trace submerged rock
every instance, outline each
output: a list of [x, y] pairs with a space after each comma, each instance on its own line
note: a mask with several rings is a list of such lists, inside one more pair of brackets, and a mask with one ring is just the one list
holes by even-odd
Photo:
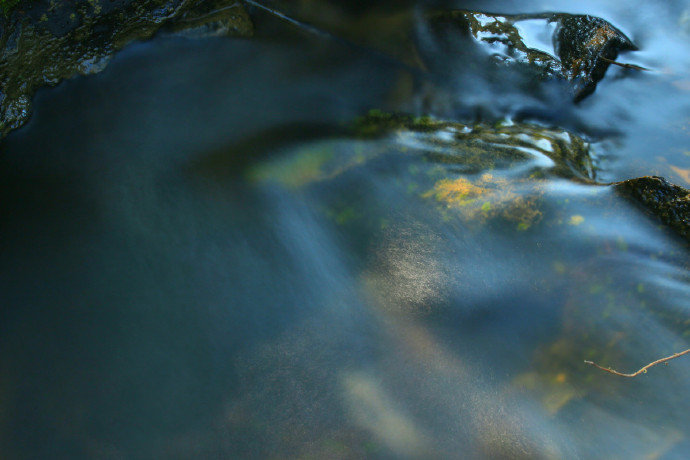
[[418, 118], [374, 111], [356, 121], [356, 131], [359, 136], [374, 137], [395, 134], [403, 148], [423, 148], [427, 162], [442, 164], [446, 167], [434, 183], [421, 194], [422, 198], [435, 200], [446, 217], [455, 216], [468, 223], [480, 224], [495, 219], [511, 223], [520, 231], [528, 230], [542, 220], [543, 186], [546, 176], [553, 175], [587, 183], [595, 182], [596, 164], [589, 144], [579, 137], [566, 131], [532, 124], [507, 122], [466, 124], [437, 120], [427, 117]]
[[37, 0], [20, 4], [9, 17], [0, 18], [0, 137], [21, 126], [28, 120], [31, 112], [31, 100], [35, 91], [42, 86], [54, 85], [73, 76], [97, 73], [104, 69], [112, 55], [132, 41], [146, 39], [161, 31], [195, 36], [208, 35], [250, 36], [253, 31], [252, 23], [243, 6], [238, 2], [230, 0], [214, 0], [201, 2], [192, 0], [100, 0], [58, 1]]
[[594, 16], [553, 13], [530, 15], [500, 15], [461, 10], [433, 12], [428, 17], [430, 25], [436, 36], [443, 37], [455, 32], [467, 39], [497, 62], [508, 65], [521, 64], [528, 66], [540, 77], [553, 77], [566, 79], [572, 83], [574, 101], [579, 101], [592, 93], [608, 68], [620, 52], [638, 49], [630, 39], [607, 21]]
[[[596, 163], [589, 144], [579, 137], [566, 131], [527, 123], [467, 124], [406, 115], [373, 111], [354, 122], [351, 128], [340, 135], [310, 142], [275, 158], [257, 162], [246, 171], [247, 178], [256, 183], [279, 186], [308, 193], [315, 190], [338, 190], [356, 188], [350, 181], [357, 181], [364, 168], [389, 168], [397, 171], [391, 177], [394, 184], [389, 193], [409, 196], [440, 213], [441, 218], [462, 222], [466, 227], [478, 229], [487, 224], [495, 224], [506, 230], [525, 231], [534, 227], [546, 217], [543, 209], [545, 188], [549, 177], [561, 177], [585, 183], [592, 183], [596, 174]], [[328, 212], [340, 226], [363, 218], [365, 203], [338, 203]], [[218, 169], [218, 158], [214, 158], [214, 170]], [[385, 159], [396, 156], [395, 162]]]
[[[588, 183], [595, 183], [597, 171], [596, 159], [588, 142], [576, 135], [564, 130], [526, 123], [499, 122], [494, 124], [482, 123], [468, 124], [373, 110], [359, 118], [340, 134], [319, 140], [313, 140], [292, 154], [264, 162], [260, 161], [249, 167], [248, 176], [253, 181], [278, 183], [291, 188], [301, 188], [317, 182], [327, 181], [383, 155], [401, 155], [420, 154], [428, 163], [449, 166], [455, 171], [470, 175], [477, 175], [498, 170], [510, 171], [514, 175], [541, 178], [551, 175]], [[204, 169], [210, 168], [209, 174], [223, 169], [223, 162], [234, 162], [235, 150], [231, 148], [222, 155], [216, 153], [198, 166]]]
[[623, 195], [631, 198], [645, 206], [650, 212], [688, 241], [690, 241], [690, 190], [670, 183], [661, 177], [653, 176], [646, 176], [620, 182], [615, 185], [616, 190]]
[[440, 179], [434, 184], [433, 188], [422, 195], [423, 199], [433, 197], [445, 210], [453, 212], [466, 222], [482, 223], [490, 219], [499, 218], [506, 222], [513, 223], [518, 231], [524, 231], [541, 222], [544, 214], [541, 210], [543, 193], [538, 180], [510, 180], [504, 177], [496, 177], [492, 174], [486, 173], [478, 178], [469, 179], [462, 177], [455, 179]]
[[413, 135], [432, 146], [442, 147], [428, 153], [427, 158], [443, 163], [462, 164], [467, 172], [477, 173], [505, 166], [516, 165], [530, 159], [534, 160], [543, 170], [548, 170], [555, 175], [589, 183], [596, 179], [596, 163], [589, 143], [578, 136], [565, 130], [527, 123], [515, 123], [508, 121], [493, 123], [482, 123], [468, 124], [439, 120], [429, 117], [414, 117], [402, 114], [392, 114], [374, 110], [367, 115], [358, 119], [355, 123], [355, 134], [361, 137], [377, 137], [395, 133], [404, 136], [406, 132]]

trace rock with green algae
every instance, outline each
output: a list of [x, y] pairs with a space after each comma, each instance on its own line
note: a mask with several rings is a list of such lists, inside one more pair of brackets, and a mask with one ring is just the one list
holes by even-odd
[[[512, 171], [533, 180], [552, 175], [587, 183], [594, 183], [597, 171], [597, 161], [590, 144], [578, 136], [567, 131], [534, 124], [505, 122], [467, 124], [426, 117], [414, 117], [410, 115], [372, 110], [366, 115], [358, 118], [338, 136], [310, 142], [291, 154], [275, 159], [255, 163], [246, 173], [252, 181], [279, 183], [289, 187], [302, 187], [332, 179], [355, 167], [361, 166], [378, 157], [390, 154], [400, 155], [419, 154], [430, 164], [445, 165], [465, 174], [478, 175], [498, 170]], [[495, 189], [501, 179], [495, 177], [482, 185]], [[213, 170], [222, 169], [221, 160], [214, 153]], [[225, 156], [234, 157], [231, 147]]]
[[97, 73], [104, 69], [112, 55], [132, 41], [147, 39], [159, 32], [182, 33], [188, 35], [207, 35], [250, 36], [253, 31], [252, 23], [242, 4], [231, 0], [196, 1], [192, 0], [80, 0], [76, 1], [36, 0], [19, 3], [7, 17], [0, 17], [0, 137], [23, 125], [30, 117], [32, 96], [39, 87], [55, 85], [61, 81], [75, 76]]
[[346, 129], [339, 137], [310, 142], [283, 156], [254, 164], [248, 171], [248, 179], [260, 183], [270, 183], [293, 189], [306, 189], [331, 183], [347, 173], [375, 163], [385, 156], [399, 156], [399, 165], [409, 162], [409, 168], [395, 176], [402, 193], [430, 201], [445, 219], [458, 219], [472, 226], [501, 221], [520, 231], [528, 230], [541, 221], [545, 179], [550, 176], [564, 177], [587, 183], [594, 181], [596, 168], [589, 144], [574, 134], [564, 131], [526, 123], [469, 124], [384, 112], [375, 110], [353, 122], [349, 133]]
[[645, 207], [665, 224], [669, 226], [690, 243], [690, 190], [670, 183], [661, 177], [653, 176], [646, 176], [620, 182], [614, 185], [617, 191], [627, 197], [631, 198]]
[[541, 209], [543, 192], [540, 187], [540, 183], [531, 179], [523, 179], [511, 180], [504, 177], [497, 177], [492, 174], [486, 173], [477, 178], [469, 178], [462, 177], [451, 179], [444, 178], [437, 181], [432, 188], [423, 194], [423, 198], [433, 197], [442, 207], [446, 216], [449, 211], [454, 213], [467, 223], [478, 223], [482, 224], [489, 220], [498, 218], [506, 222], [513, 222], [517, 231], [526, 231], [541, 221], [543, 216]]
[[565, 130], [527, 123], [515, 123], [508, 121], [469, 124], [440, 120], [430, 117], [416, 117], [373, 110], [366, 115], [357, 119], [354, 124], [354, 131], [357, 136], [365, 138], [375, 138], [396, 133], [403, 136], [407, 133], [418, 137], [432, 146], [444, 147], [440, 151], [433, 149], [427, 154], [428, 158], [441, 163], [463, 164], [465, 171], [478, 173], [484, 171], [489, 171], [500, 166], [521, 163], [528, 159], [534, 159], [555, 175], [588, 183], [595, 181], [597, 172], [596, 159], [589, 143], [578, 136]]
[[[605, 20], [594, 16], [553, 13], [518, 15], [501, 15], [462, 10], [432, 12], [428, 16], [431, 30], [438, 36], [446, 36], [454, 31], [472, 42], [498, 62], [507, 65], [525, 65], [540, 77], [552, 77], [566, 79], [572, 83], [573, 97], [576, 103], [594, 92], [597, 84], [604, 76], [608, 68], [620, 52], [638, 50], [636, 46], [625, 34]], [[550, 39], [544, 40], [545, 34]]]

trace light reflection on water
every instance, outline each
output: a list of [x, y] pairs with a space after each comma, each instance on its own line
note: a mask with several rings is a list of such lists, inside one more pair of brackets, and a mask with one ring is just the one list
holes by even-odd
[[[554, 162], [535, 154], [517, 162], [497, 163], [490, 172], [429, 159], [454, 153], [416, 135], [365, 141], [333, 136], [343, 124], [373, 107], [395, 108], [389, 82], [398, 80], [401, 70], [353, 51], [303, 38], [294, 43], [159, 40], [129, 48], [101, 75], [75, 80], [39, 95], [32, 123], [3, 142], [0, 156], [3, 210], [1, 276], [0, 440], [13, 456], [116, 457], [262, 456], [425, 457], [434, 456], [619, 457], [662, 456], [682, 458], [688, 447], [690, 367], [681, 359], [631, 382], [598, 373], [581, 364], [585, 358], [626, 370], [687, 347], [690, 294], [686, 251], [674, 237], [607, 188], [547, 175]], [[657, 73], [639, 77], [609, 78], [583, 106], [563, 108], [562, 124], [597, 141], [602, 181], [660, 172], [682, 183], [669, 167], [687, 168], [687, 94], [671, 84], [672, 74]], [[490, 173], [481, 187], [496, 187], [490, 209], [442, 199]], [[593, 2], [585, 7], [634, 35], [642, 18], [607, 3]], [[641, 44], [660, 43], [677, 50], [669, 67], [678, 70], [689, 54], [671, 28], [654, 27]], [[497, 212], [517, 199], [534, 196], [541, 214], [528, 223]], [[272, 129], [291, 123], [316, 130], [302, 142]], [[654, 45], [634, 62], [658, 68], [665, 51]], [[261, 150], [242, 143], [268, 132], [279, 133]], [[491, 105], [492, 92], [476, 93], [475, 103]], [[548, 172], [544, 182], [524, 181], [535, 170]], [[554, 3], [537, 7], [561, 11], [571, 7]], [[503, 185], [515, 195], [505, 199]], [[617, 134], [604, 136], [602, 126]]]

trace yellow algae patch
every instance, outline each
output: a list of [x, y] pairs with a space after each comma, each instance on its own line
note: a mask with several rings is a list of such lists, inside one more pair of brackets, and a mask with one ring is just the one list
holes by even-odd
[[459, 217], [472, 221], [483, 222], [489, 219], [499, 217], [511, 222], [517, 223], [517, 229], [523, 232], [542, 219], [542, 213], [539, 208], [538, 193], [525, 194], [516, 189], [517, 182], [510, 182], [503, 178], [497, 178], [487, 172], [474, 181], [466, 178], [450, 179], [442, 179], [437, 182], [432, 189], [423, 194], [423, 198], [434, 198], [448, 209], [452, 209], [460, 211]]
[[578, 226], [582, 224], [585, 220], [584, 216], [578, 215], [573, 215], [569, 220], [569, 225], [576, 226]]
[[473, 184], [468, 180], [464, 178], [459, 178], [455, 180], [443, 179], [437, 182], [433, 189], [423, 195], [424, 198], [434, 196], [437, 201], [446, 203], [449, 206], [464, 206], [474, 201], [480, 196], [484, 194], [487, 190]]

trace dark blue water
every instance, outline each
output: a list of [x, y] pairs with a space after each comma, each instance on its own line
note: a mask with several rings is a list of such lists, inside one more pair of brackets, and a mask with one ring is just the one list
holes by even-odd
[[[534, 154], [524, 161], [470, 171], [460, 162], [444, 162], [443, 134], [353, 140], [342, 127], [372, 108], [416, 110], [459, 121], [510, 119], [567, 129], [591, 142], [600, 183], [656, 173], [687, 187], [690, 166], [689, 5], [682, 2], [653, 2], [633, 7], [616, 2], [531, 2], [520, 4], [482, 1], [487, 10], [503, 12], [564, 11], [600, 15], [631, 36], [642, 50], [619, 59], [653, 69], [643, 74], [612, 68], [591, 98], [576, 106], [558, 96], [558, 88], [535, 94], [489, 79], [483, 68], [466, 84], [420, 84], [435, 95], [425, 101], [404, 83], [417, 77], [394, 60], [269, 21], [253, 40], [160, 38], [127, 47], [101, 74], [72, 80], [37, 94], [32, 121], [0, 143], [0, 445], [7, 458], [428, 457], [684, 458], [690, 446], [690, 363], [682, 357], [630, 381], [584, 366], [584, 358], [630, 372], [655, 359], [687, 348], [690, 331], [690, 279], [684, 243], [606, 186], [588, 185], [549, 173], [552, 163]], [[440, 198], [445, 187], [462, 185], [483, 180], [498, 216]], [[446, 65], [462, 68], [463, 62], [450, 56]], [[545, 180], [530, 180], [535, 170], [545, 173]], [[539, 217], [523, 217], [538, 208]]]

